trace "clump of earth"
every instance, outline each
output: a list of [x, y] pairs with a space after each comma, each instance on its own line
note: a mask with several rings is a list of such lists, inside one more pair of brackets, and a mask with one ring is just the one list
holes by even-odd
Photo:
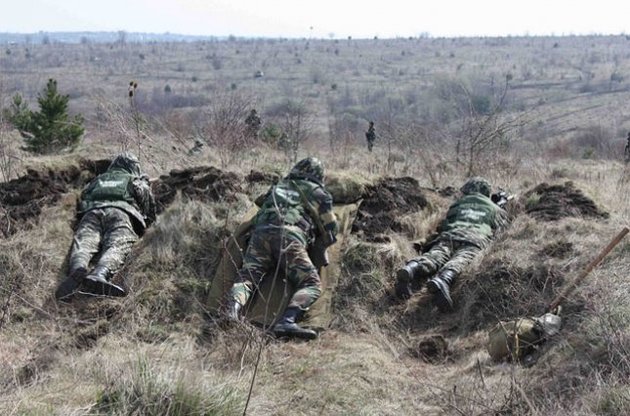
[[525, 194], [526, 205], [525, 207], [527, 214], [536, 219], [547, 221], [554, 221], [566, 217], [585, 217], [606, 218], [610, 215], [598, 207], [593, 200], [588, 197], [570, 181], [563, 184], [551, 185], [543, 182]]
[[383, 178], [375, 184], [368, 187], [358, 210], [352, 229], [352, 233], [362, 233], [369, 240], [375, 238], [386, 231], [402, 232], [405, 226], [399, 221], [402, 215], [423, 210], [429, 203], [423, 189], [419, 185], [418, 181], [410, 177], [400, 178]]

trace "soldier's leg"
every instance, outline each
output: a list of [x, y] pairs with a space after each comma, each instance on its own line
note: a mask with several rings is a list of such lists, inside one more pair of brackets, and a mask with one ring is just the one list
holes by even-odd
[[128, 214], [121, 210], [116, 208], [107, 208], [107, 212], [104, 223], [104, 233], [100, 257], [94, 270], [104, 270], [100, 273], [106, 273], [102, 276], [108, 280], [119, 270], [122, 268], [126, 258], [139, 238], [133, 228], [132, 220]]
[[453, 245], [451, 241], [446, 239], [439, 241], [435, 244], [426, 252], [422, 255], [411, 260], [402, 268], [397, 271], [397, 281], [395, 286], [396, 294], [400, 299], [407, 299], [416, 291], [420, 289], [425, 280], [436, 273], [450, 258], [453, 252]]
[[227, 316], [233, 319], [239, 319], [240, 313], [244, 305], [246, 305], [254, 291], [259, 285], [267, 271], [272, 269], [272, 262], [273, 258], [271, 250], [274, 238], [271, 234], [267, 236], [263, 233], [254, 231], [251, 237], [244, 255], [242, 267], [237, 274], [235, 282], [229, 292], [227, 302]]
[[97, 263], [94, 268], [86, 277], [85, 281], [86, 291], [96, 295], [119, 296], [126, 296], [125, 290], [120, 286], [110, 282], [111, 278], [123, 265], [126, 258], [131, 251], [134, 243], [138, 240], [138, 235], [134, 232], [132, 221], [129, 215], [122, 210], [115, 208], [104, 208], [103, 227], [103, 236], [100, 256]]
[[283, 315], [279, 321], [274, 327], [274, 332], [276, 336], [283, 337], [293, 337], [307, 339], [313, 339], [317, 338], [317, 332], [311, 329], [303, 328], [297, 324], [301, 319], [304, 313], [321, 295], [321, 283], [319, 275], [308, 255], [306, 245], [300, 239], [287, 235], [284, 240], [283, 245], [284, 249], [281, 261], [285, 264], [287, 279], [297, 287]]
[[98, 252], [101, 242], [103, 229], [102, 226], [102, 210], [93, 210], [88, 212], [81, 218], [76, 231], [73, 237], [73, 241], [69, 258], [68, 271], [70, 275], [80, 269], [86, 270], [93, 256]]
[[471, 262], [482, 249], [474, 245], [458, 243], [455, 247], [452, 257], [442, 268], [436, 276], [429, 280], [427, 286], [429, 291], [434, 295], [433, 300], [437, 307], [444, 312], [452, 310], [453, 304], [450, 294], [450, 289], [459, 275], [470, 262]]
[[102, 228], [101, 225], [101, 212], [98, 210], [88, 212], [84, 215], [78, 225], [73, 238], [69, 259], [67, 275], [56, 290], [55, 295], [56, 299], [65, 299], [70, 297], [84, 280], [87, 274], [87, 268], [92, 258], [98, 251], [100, 245]]
[[289, 303], [288, 307], [295, 307], [305, 311], [321, 296], [321, 281], [319, 275], [308, 254], [305, 246], [297, 240], [290, 240], [286, 246], [284, 255], [286, 259], [286, 275], [288, 280], [295, 285], [296, 289]]

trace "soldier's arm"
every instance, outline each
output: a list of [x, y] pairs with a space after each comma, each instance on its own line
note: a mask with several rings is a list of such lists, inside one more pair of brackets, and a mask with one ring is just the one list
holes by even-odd
[[133, 194], [141, 214], [145, 217], [145, 221], [148, 227], [156, 220], [156, 203], [148, 179], [144, 177], [134, 179], [132, 183]]
[[331, 232], [336, 237], [338, 230], [338, 223], [335, 215], [333, 211], [333, 200], [331, 194], [323, 188], [319, 188], [314, 191], [313, 195], [319, 218], [326, 232]]

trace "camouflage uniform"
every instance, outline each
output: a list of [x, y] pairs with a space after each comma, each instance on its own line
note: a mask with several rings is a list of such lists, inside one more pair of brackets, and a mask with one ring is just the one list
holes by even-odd
[[449, 289], [457, 277], [482, 249], [488, 246], [496, 230], [506, 227], [508, 221], [506, 211], [495, 204], [490, 198], [490, 185], [482, 178], [471, 178], [462, 188], [464, 196], [450, 206], [446, 216], [438, 228], [439, 235], [428, 243], [428, 247], [422, 255], [409, 261], [406, 266], [398, 271], [397, 291], [399, 296], [404, 297], [410, 296], [411, 292], [410, 284], [419, 285], [423, 279], [435, 276], [429, 280], [428, 288], [431, 292], [439, 294], [435, 299], [440, 309], [450, 309], [452, 305]]
[[[123, 154], [114, 159], [107, 171], [96, 178], [83, 190], [77, 208], [77, 217], [79, 221], [74, 236], [69, 258], [68, 277], [56, 292], [58, 298], [69, 295], [82, 283], [86, 284], [88, 291], [99, 288], [93, 285], [95, 280], [105, 284], [122, 266], [133, 245], [155, 219], [156, 215], [156, 205], [147, 176], [141, 176], [137, 158], [130, 154]], [[88, 274], [90, 264], [97, 254], [98, 258], [91, 272]]]
[[256, 110], [252, 109], [246, 119], [245, 118], [245, 123], [247, 127], [246, 132], [247, 137], [257, 139], [262, 122]]
[[374, 126], [374, 122], [370, 121], [368, 130], [365, 134], [368, 146], [368, 150], [371, 152], [373, 147], [373, 145], [376, 139], [376, 136]]
[[[313, 157], [299, 162], [289, 175], [269, 190], [261, 207], [254, 220], [255, 225], [245, 254], [242, 268], [238, 271], [237, 280], [230, 291], [229, 304], [231, 318], [237, 319], [241, 309], [247, 302], [264, 277], [283, 273], [296, 289], [284, 314], [293, 313], [293, 324], [319, 297], [321, 293], [320, 277], [307, 252], [309, 246], [314, 240], [317, 228], [316, 221], [322, 225], [325, 231], [334, 237], [337, 232], [337, 221], [332, 210], [333, 198], [322, 184], [323, 170], [319, 161]], [[306, 206], [307, 202], [317, 214], [317, 218], [313, 218]], [[314, 175], [308, 168], [313, 165], [319, 166]]]
[[629, 131], [626, 144], [624, 150], [624, 160], [626, 163], [630, 162], [630, 133]]

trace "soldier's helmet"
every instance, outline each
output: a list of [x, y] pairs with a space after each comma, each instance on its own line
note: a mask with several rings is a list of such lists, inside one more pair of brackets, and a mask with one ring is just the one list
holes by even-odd
[[291, 170], [289, 176], [295, 177], [299, 177], [316, 181], [316, 182], [321, 183], [324, 178], [324, 170], [323, 165], [319, 159], [314, 157], [308, 157], [297, 162], [295, 166]]
[[116, 168], [123, 169], [134, 175], [140, 175], [140, 168], [139, 159], [132, 153], [128, 152], [124, 152], [117, 156], [111, 163], [108, 169], [109, 170]]
[[481, 177], [473, 177], [468, 179], [466, 183], [461, 187], [461, 192], [466, 195], [474, 193], [479, 193], [489, 197], [491, 193], [491, 187], [488, 181]]

